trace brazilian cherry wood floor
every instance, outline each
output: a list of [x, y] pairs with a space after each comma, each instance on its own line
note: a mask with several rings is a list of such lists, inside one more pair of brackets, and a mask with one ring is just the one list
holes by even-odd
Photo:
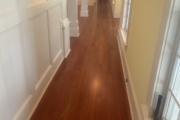
[[85, 18], [79, 17], [80, 36], [76, 38], [71, 38], [71, 51], [68, 57], [62, 63], [56, 75], [50, 84], [43, 97], [31, 118], [31, 120], [131, 120], [130, 112], [123, 74], [117, 40], [117, 32], [119, 23], [119, 19], [113, 19], [110, 5], [109, 0], [97, 0], [96, 6], [89, 7], [89, 17]]

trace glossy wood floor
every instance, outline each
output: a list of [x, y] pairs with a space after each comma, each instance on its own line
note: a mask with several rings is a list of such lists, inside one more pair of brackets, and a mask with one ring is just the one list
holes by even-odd
[[109, 0], [98, 0], [97, 5], [93, 7], [89, 7], [89, 18], [83, 18], [79, 17], [80, 29], [80, 34], [79, 38], [71, 38], [71, 48], [72, 50], [68, 57], [63, 62], [59, 70], [51, 83], [34, 113], [31, 120], [131, 120], [131, 117], [128, 102], [123, 74], [118, 47], [117, 40], [117, 32], [119, 21], [118, 19], [112, 19], [112, 12], [110, 7]]

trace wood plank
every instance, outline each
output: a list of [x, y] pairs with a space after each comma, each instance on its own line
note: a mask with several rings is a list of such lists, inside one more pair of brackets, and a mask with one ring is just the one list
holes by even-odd
[[124, 78], [119, 53], [118, 46], [116, 38], [117, 34], [117, 30], [119, 25], [119, 19], [114, 19], [112, 14], [110, 5], [108, 0], [99, 0], [95, 6], [89, 6], [89, 18], [83, 18], [79, 17], [80, 29], [80, 35], [77, 39], [76, 37], [71, 38], [71, 48], [72, 50], [68, 57], [63, 62], [56, 75], [47, 90], [37, 108], [31, 119], [32, 120], [131, 120], [130, 112], [126, 90]]

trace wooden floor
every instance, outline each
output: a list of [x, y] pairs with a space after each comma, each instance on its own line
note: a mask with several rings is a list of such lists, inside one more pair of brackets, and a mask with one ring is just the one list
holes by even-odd
[[93, 7], [89, 7], [89, 17], [85, 18], [79, 17], [80, 35], [78, 38], [71, 38], [71, 52], [67, 58], [63, 62], [59, 70], [53, 80], [50, 84], [48, 88], [34, 113], [31, 120], [131, 120], [131, 117], [128, 102], [123, 74], [118, 47], [117, 40], [117, 31], [119, 23], [119, 19], [113, 19], [111, 10], [109, 0], [98, 0], [97, 4]]

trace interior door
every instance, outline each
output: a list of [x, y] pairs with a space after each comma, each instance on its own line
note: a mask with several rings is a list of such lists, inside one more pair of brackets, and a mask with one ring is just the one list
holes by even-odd
[[62, 0], [0, 0], [0, 120], [14, 120], [19, 119], [25, 120], [35, 105], [36, 102], [56, 70], [63, 59], [63, 53], [61, 25], [60, 21], [61, 17], [62, 7]]

